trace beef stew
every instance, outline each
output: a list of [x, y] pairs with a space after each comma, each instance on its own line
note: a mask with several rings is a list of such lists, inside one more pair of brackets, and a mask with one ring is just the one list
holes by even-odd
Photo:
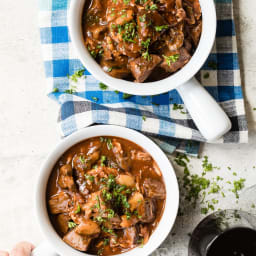
[[133, 142], [117, 137], [95, 137], [84, 141], [72, 147], [58, 160], [48, 181], [46, 196], [49, 216], [54, 227], [65, 243], [80, 251], [95, 255], [113, 255], [125, 252], [146, 243], [161, 219], [165, 204], [166, 194], [163, 178], [158, 166], [151, 156], [144, 150]]
[[101, 66], [103, 70], [113, 77], [138, 82], [138, 83], [156, 81], [167, 77], [176, 72], [189, 62], [198, 45], [201, 36], [202, 28], [202, 15], [199, 0], [87, 0], [84, 10], [82, 24], [83, 33], [86, 47], [92, 56]]

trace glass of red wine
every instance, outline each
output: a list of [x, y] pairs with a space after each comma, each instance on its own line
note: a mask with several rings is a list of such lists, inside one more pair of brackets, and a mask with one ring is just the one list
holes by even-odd
[[188, 256], [256, 256], [256, 215], [252, 214], [252, 210], [251, 205], [254, 205], [253, 201], [256, 205], [255, 197], [256, 199], [256, 186], [247, 189], [240, 199], [242, 203], [236, 207], [242, 207], [243, 210], [238, 210], [233, 209], [227, 210], [222, 210], [209, 215], [199, 223], [193, 232], [189, 243]]

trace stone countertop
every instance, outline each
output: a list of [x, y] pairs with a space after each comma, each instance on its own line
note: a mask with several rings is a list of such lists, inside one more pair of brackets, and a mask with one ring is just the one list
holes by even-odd
[[[40, 49], [39, 33], [37, 25], [37, 10], [36, 1], [32, 0], [20, 1], [1, 0], [0, 18], [1, 22], [0, 31], [1, 36], [0, 43], [0, 82], [1, 86], [0, 101], [0, 106], [2, 110], [0, 114], [0, 208], [0, 249], [9, 249], [17, 242], [21, 240], [28, 240], [37, 245], [43, 239], [34, 216], [33, 203], [33, 193], [35, 180], [40, 165], [48, 153], [60, 139], [58, 134], [56, 121], [58, 112], [58, 105], [45, 96], [46, 83]], [[226, 171], [229, 165], [238, 175], [236, 176], [246, 178], [246, 188], [256, 183], [256, 169], [252, 167], [256, 165], [256, 111], [252, 111], [256, 106], [256, 54], [255, 41], [256, 18], [255, 14], [256, 2], [251, 0], [234, 0], [234, 7], [238, 37], [239, 54], [242, 72], [242, 76], [250, 133], [249, 144], [237, 145], [205, 145], [202, 149], [202, 155], [207, 155], [212, 163], [222, 168], [213, 172], [221, 172], [222, 176], [230, 180], [234, 179], [232, 173]], [[165, 255], [182, 256], [186, 255], [189, 237], [187, 235], [203, 217], [200, 213], [198, 208], [183, 212], [184, 216], [178, 217], [173, 232], [154, 255]], [[192, 159], [190, 163], [193, 167], [191, 172], [198, 173], [201, 169], [202, 159]], [[183, 170], [174, 164], [177, 175], [181, 176]], [[230, 193], [228, 188], [224, 188], [228, 197]], [[225, 204], [220, 203], [219, 208]], [[169, 158], [173, 163], [173, 157]], [[185, 204], [182, 200], [181, 205]]]

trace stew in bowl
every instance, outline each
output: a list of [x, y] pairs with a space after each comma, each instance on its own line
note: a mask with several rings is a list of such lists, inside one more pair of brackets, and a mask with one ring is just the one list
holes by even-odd
[[167, 77], [179, 70], [189, 62], [199, 43], [202, 31], [202, 15], [199, 0], [88, 0], [85, 5], [83, 15], [82, 26], [84, 37], [84, 43], [91, 55], [100, 65], [104, 71], [113, 77], [137, 82], [139, 83], [157, 81]]
[[113, 255], [126, 252], [136, 247], [146, 244], [160, 221], [165, 208], [166, 190], [161, 171], [151, 155], [135, 143], [122, 138], [110, 136], [89, 138], [73, 146], [63, 154], [56, 164], [48, 181], [47, 190], [48, 211], [52, 224], [65, 243], [80, 251], [96, 255]]

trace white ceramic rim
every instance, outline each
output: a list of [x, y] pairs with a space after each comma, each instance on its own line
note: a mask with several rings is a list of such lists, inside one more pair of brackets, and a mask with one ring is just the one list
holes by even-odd
[[179, 203], [179, 190], [176, 176], [172, 166], [166, 156], [158, 146], [148, 138], [139, 132], [123, 127], [110, 125], [99, 125], [85, 128], [71, 135], [59, 143], [49, 155], [41, 167], [37, 183], [36, 182], [35, 208], [38, 221], [43, 234], [54, 250], [60, 255], [79, 256], [88, 256], [90, 255], [76, 250], [64, 243], [54, 229], [50, 222], [47, 211], [46, 200], [46, 188], [49, 176], [58, 159], [62, 156], [62, 154], [72, 146], [86, 139], [97, 136], [115, 136], [134, 141], [136, 143], [146, 150], [152, 156], [159, 166], [162, 171], [163, 176], [166, 186], [166, 203], [164, 212], [159, 224], [151, 236], [147, 244], [142, 248], [136, 248], [128, 252], [120, 254], [123, 256], [145, 256], [150, 254], [160, 246], [171, 230], [174, 224], [177, 215]]
[[134, 95], [155, 95], [167, 92], [190, 80], [199, 70], [205, 62], [209, 55], [215, 40], [217, 23], [216, 20], [216, 12], [214, 0], [199, 0], [201, 5], [203, 21], [203, 26], [201, 38], [198, 46], [190, 61], [179, 71], [165, 79], [156, 82], [144, 83], [136, 83], [120, 79], [114, 78], [104, 72], [100, 66], [91, 56], [84, 45], [84, 42], [81, 23], [81, 19], [84, 5], [86, 0], [71, 0], [71, 1], [68, 13], [68, 25], [72, 44], [79, 58], [87, 70], [97, 79], [117, 90]]

